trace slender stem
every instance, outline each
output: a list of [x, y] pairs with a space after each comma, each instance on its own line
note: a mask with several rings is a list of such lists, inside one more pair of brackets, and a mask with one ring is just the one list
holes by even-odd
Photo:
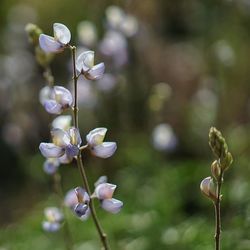
[[217, 199], [215, 203], [214, 202], [215, 210], [215, 244], [215, 250], [220, 250], [220, 246], [221, 226], [221, 192], [222, 178], [222, 174], [219, 178], [219, 180], [217, 182]]
[[67, 212], [64, 205], [62, 203], [63, 198], [63, 194], [61, 182], [61, 177], [59, 173], [55, 173], [53, 176], [54, 184], [55, 193], [57, 194], [59, 198], [59, 202], [61, 207], [64, 211], [65, 216], [63, 230], [64, 230], [63, 232], [65, 244], [66, 249], [68, 250], [72, 250], [73, 243], [72, 239], [71, 230], [70, 232], [68, 221], [66, 216], [66, 212]]
[[[76, 70], [76, 47], [74, 46], [70, 46], [71, 52], [72, 52], [73, 72], [74, 92], [73, 118], [75, 128], [78, 128], [78, 110], [77, 91], [77, 82], [79, 75], [77, 75]], [[107, 239], [107, 235], [104, 232], [101, 226], [96, 213], [94, 204], [92, 199], [90, 199], [89, 206], [91, 213], [91, 215], [99, 235], [101, 241], [103, 246], [102, 249], [106, 250], [110, 250]], [[78, 155], [77, 156], [77, 165], [83, 181], [84, 186], [89, 195], [91, 192], [86, 174], [83, 164], [81, 152], [81, 150], [80, 150]]]

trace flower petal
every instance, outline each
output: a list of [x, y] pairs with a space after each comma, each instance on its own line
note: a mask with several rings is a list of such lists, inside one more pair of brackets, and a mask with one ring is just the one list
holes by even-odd
[[39, 93], [39, 100], [42, 105], [44, 105], [45, 101], [47, 101], [51, 99], [51, 96], [52, 88], [48, 86], [46, 86], [42, 88]]
[[64, 205], [72, 209], [74, 209], [74, 207], [78, 204], [78, 200], [74, 189], [72, 189], [68, 191], [65, 196], [64, 201]]
[[62, 164], [66, 164], [70, 163], [73, 159], [73, 157], [69, 157], [65, 152], [59, 159], [60, 163]]
[[93, 147], [91, 150], [94, 155], [101, 158], [107, 158], [113, 155], [115, 152], [117, 148], [117, 144], [114, 142], [105, 142], [101, 144]]
[[71, 34], [69, 29], [64, 25], [60, 23], [54, 23], [53, 27], [54, 31], [54, 36], [56, 40], [65, 45], [69, 43], [71, 38]]
[[86, 190], [81, 187], [76, 187], [75, 190], [75, 194], [78, 200], [78, 203], [88, 203], [90, 200], [89, 194], [86, 191]]
[[103, 141], [107, 131], [107, 128], [97, 128], [91, 131], [87, 134], [86, 139], [88, 143], [91, 147], [94, 146], [101, 144]]
[[89, 80], [96, 80], [100, 79], [103, 75], [105, 70], [105, 66], [104, 63], [100, 63], [96, 65], [91, 68], [85, 75], [85, 77]]
[[98, 199], [102, 200], [107, 199], [111, 199], [116, 188], [116, 185], [108, 183], [101, 183], [103, 184], [99, 184], [95, 189], [95, 194]]
[[79, 217], [81, 217], [85, 215], [88, 209], [88, 205], [87, 205], [83, 203], [79, 203], [75, 206], [74, 210], [75, 214]]
[[53, 91], [54, 89], [54, 95], [55, 101], [56, 101], [64, 107], [66, 108], [70, 106], [71, 106], [72, 102], [73, 102], [73, 98], [71, 92], [67, 89], [61, 86], [54, 86]]
[[63, 155], [64, 153], [64, 149], [55, 145], [56, 144], [50, 143], [40, 143], [39, 148], [43, 156], [47, 158], [57, 158]]
[[71, 144], [74, 145], [80, 146], [82, 142], [81, 137], [79, 131], [80, 130], [74, 127], [70, 127], [72, 128], [69, 128], [68, 133], [70, 137]]
[[54, 174], [57, 170], [60, 164], [59, 160], [56, 158], [49, 158], [44, 162], [43, 166], [43, 170], [46, 171], [44, 172], [50, 175]]
[[62, 221], [64, 216], [63, 215], [60, 209], [56, 207], [47, 207], [46, 209], [45, 207], [44, 213], [46, 220], [52, 222], [60, 222]]
[[76, 67], [79, 72], [85, 72], [91, 69], [94, 65], [94, 51], [86, 51], [82, 53], [78, 56], [78, 57], [76, 61]]
[[72, 119], [72, 116], [68, 115], [63, 115], [56, 117], [52, 122], [52, 127], [55, 128], [59, 128], [65, 130], [66, 130], [70, 127]]
[[107, 183], [108, 178], [106, 177], [108, 176], [100, 176], [98, 180], [94, 183], [95, 188], [96, 187], [100, 184], [105, 183]]
[[111, 199], [106, 199], [102, 201], [101, 206], [103, 209], [109, 212], [114, 214], [118, 213], [121, 209], [123, 205], [123, 202], [119, 200], [113, 198]]
[[63, 109], [62, 110], [62, 105], [57, 103], [55, 100], [46, 100], [44, 103], [44, 107], [47, 112], [51, 114], [59, 114], [61, 113]]
[[52, 37], [44, 34], [41, 34], [39, 37], [39, 42], [40, 46], [44, 52], [49, 53], [54, 53], [59, 52], [63, 50], [62, 45], [58, 42]]
[[56, 222], [54, 222], [44, 221], [42, 224], [43, 230], [47, 232], [56, 232], [61, 228], [61, 224]]
[[79, 149], [77, 145], [74, 145], [71, 144], [67, 145], [65, 149], [66, 151], [66, 155], [70, 158], [72, 158], [78, 155], [79, 151]]
[[65, 131], [61, 129], [57, 129], [59, 128], [55, 129], [52, 129], [51, 132], [52, 142], [57, 146], [61, 147], [65, 147], [70, 144], [70, 139], [69, 134]]

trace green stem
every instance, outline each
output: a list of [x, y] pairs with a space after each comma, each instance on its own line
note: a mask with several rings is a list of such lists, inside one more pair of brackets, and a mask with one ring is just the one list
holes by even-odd
[[[73, 72], [74, 92], [73, 116], [73, 118], [74, 126], [78, 129], [78, 111], [77, 90], [77, 84], [78, 76], [76, 72], [76, 47], [74, 46], [70, 46], [71, 52], [72, 52]], [[96, 227], [98, 233], [104, 250], [110, 250], [107, 239], [107, 235], [104, 232], [101, 226], [96, 213], [94, 204], [92, 199], [90, 199], [89, 206], [91, 213], [92, 218]], [[91, 192], [86, 174], [83, 164], [81, 153], [79, 150], [79, 154], [77, 156], [77, 165], [82, 178], [83, 183], [86, 190], [90, 196]]]
[[222, 174], [219, 178], [219, 180], [217, 182], [217, 198], [214, 204], [215, 208], [215, 250], [220, 250], [221, 230], [221, 194], [222, 178]]

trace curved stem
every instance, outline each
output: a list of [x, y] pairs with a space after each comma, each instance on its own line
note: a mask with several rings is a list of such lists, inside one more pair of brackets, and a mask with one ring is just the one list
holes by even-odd
[[215, 228], [215, 250], [220, 250], [220, 245], [221, 227], [221, 210], [220, 206], [221, 200], [221, 191], [222, 179], [222, 175], [221, 175], [217, 183], [217, 199], [215, 203], [214, 202], [215, 210], [215, 223], [216, 221]]
[[[70, 47], [72, 54], [73, 72], [74, 92], [74, 97], [73, 114], [73, 118], [74, 126], [78, 129], [78, 111], [77, 90], [77, 81], [79, 76], [77, 75], [76, 70], [76, 47], [74, 46], [70, 46]], [[91, 213], [91, 215], [97, 230], [104, 249], [105, 250], [110, 250], [107, 239], [107, 235], [104, 232], [97, 217], [94, 204], [92, 199], [90, 199], [89, 206]], [[83, 164], [81, 153], [81, 149], [78, 154], [77, 157], [77, 165], [83, 181], [84, 187], [90, 196], [91, 192], [86, 174]]]

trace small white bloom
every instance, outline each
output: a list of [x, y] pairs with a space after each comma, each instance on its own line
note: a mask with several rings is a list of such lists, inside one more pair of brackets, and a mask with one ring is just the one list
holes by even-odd
[[63, 130], [67, 130], [71, 126], [72, 116], [68, 115], [61, 115], [57, 117], [52, 121], [52, 127], [54, 128], [58, 128]]
[[44, 34], [41, 34], [39, 37], [39, 43], [41, 48], [47, 53], [54, 53], [63, 51], [66, 46], [70, 41], [71, 37], [71, 34], [69, 30], [65, 25], [58, 23], [54, 23], [53, 27], [54, 31], [54, 37], [49, 36]]

